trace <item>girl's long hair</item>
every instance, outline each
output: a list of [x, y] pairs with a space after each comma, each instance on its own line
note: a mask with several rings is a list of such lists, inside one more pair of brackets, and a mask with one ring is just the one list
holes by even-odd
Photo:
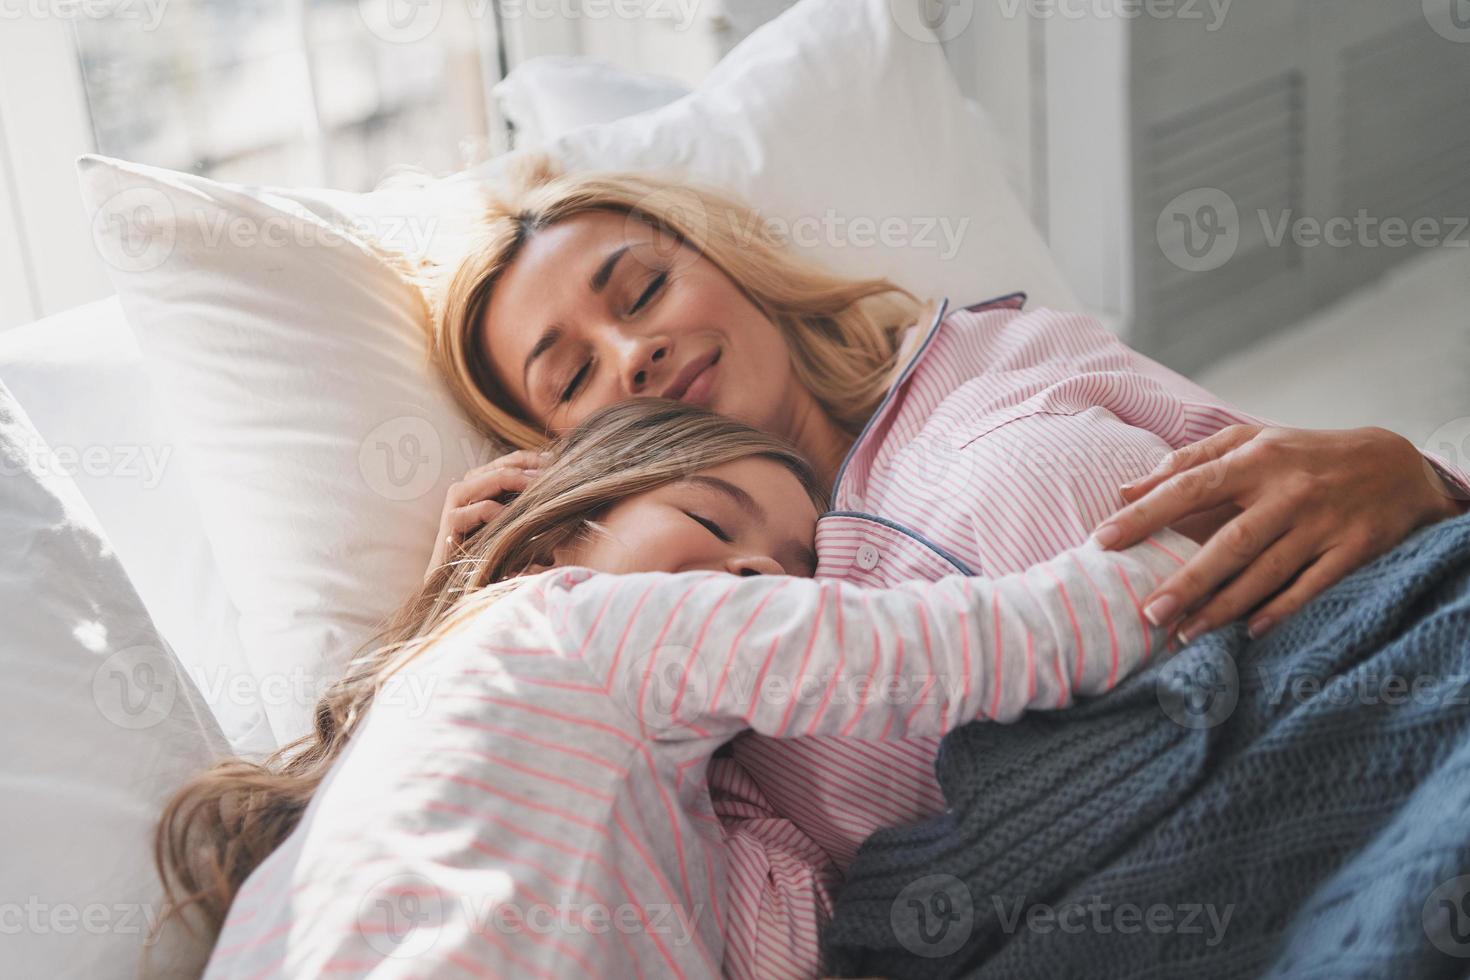
[[260, 764], [238, 759], [221, 762], [183, 787], [166, 806], [155, 836], [155, 860], [165, 888], [166, 914], [160, 923], [193, 908], [213, 932], [218, 930], [242, 882], [293, 831], [325, 775], [359, 725], [385, 681], [450, 628], [504, 591], [490, 587], [551, 563], [557, 550], [572, 543], [614, 503], [715, 466], [754, 456], [776, 461], [796, 476], [819, 511], [825, 508], [824, 493], [806, 461], [785, 442], [727, 418], [677, 402], [641, 399], [602, 410], [552, 446], [553, 457], [536, 481], [465, 542], [457, 553], [436, 569], [317, 703], [313, 731], [276, 751]]
[[498, 280], [535, 233], [581, 215], [604, 211], [626, 215], [656, 229], [663, 247], [688, 246], [719, 268], [784, 333], [796, 376], [839, 427], [855, 436], [879, 404], [892, 378], [904, 330], [916, 320], [922, 304], [913, 295], [886, 279], [852, 279], [832, 274], [785, 251], [759, 212], [709, 189], [641, 173], [559, 173], [545, 155], [525, 157], [490, 194], [476, 228], [458, 249], [459, 256], [419, 276], [432, 302], [430, 357], [463, 409], [485, 432], [517, 448], [534, 448], [547, 440], [546, 428], [523, 416], [496, 382], [479, 341], [482, 319]]

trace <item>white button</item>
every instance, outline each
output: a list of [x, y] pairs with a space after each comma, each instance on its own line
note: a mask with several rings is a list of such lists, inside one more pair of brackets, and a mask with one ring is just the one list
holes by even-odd
[[876, 567], [879, 561], [879, 553], [877, 549], [869, 544], [863, 544], [858, 549], [856, 555], [856, 559], [858, 566], [864, 570], [870, 570]]

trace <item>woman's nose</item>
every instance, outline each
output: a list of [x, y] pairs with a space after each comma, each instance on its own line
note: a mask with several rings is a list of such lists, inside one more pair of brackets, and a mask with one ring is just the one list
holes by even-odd
[[631, 396], [654, 396], [662, 393], [667, 385], [667, 372], [669, 364], [670, 345], [665, 338], [635, 338], [626, 342], [622, 354], [624, 359], [623, 370], [625, 388]]
[[727, 564], [727, 571], [732, 574], [743, 576], [768, 575], [779, 575], [784, 574], [784, 570], [780, 564], [769, 556], [743, 556], [731, 559]]

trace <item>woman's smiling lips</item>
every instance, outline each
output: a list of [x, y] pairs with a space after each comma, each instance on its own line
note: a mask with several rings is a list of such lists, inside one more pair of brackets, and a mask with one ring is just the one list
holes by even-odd
[[697, 358], [685, 367], [663, 393], [661, 397], [704, 407], [708, 407], [712, 399], [715, 369], [723, 353], [719, 348], [710, 354]]

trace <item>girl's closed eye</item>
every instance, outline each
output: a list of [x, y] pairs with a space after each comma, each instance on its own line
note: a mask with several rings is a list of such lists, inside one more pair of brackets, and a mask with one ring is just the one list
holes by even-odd
[[721, 541], [728, 544], [733, 542], [733, 538], [715, 521], [701, 516], [693, 512], [685, 511], [686, 515], [699, 524], [707, 529], [717, 538]]

